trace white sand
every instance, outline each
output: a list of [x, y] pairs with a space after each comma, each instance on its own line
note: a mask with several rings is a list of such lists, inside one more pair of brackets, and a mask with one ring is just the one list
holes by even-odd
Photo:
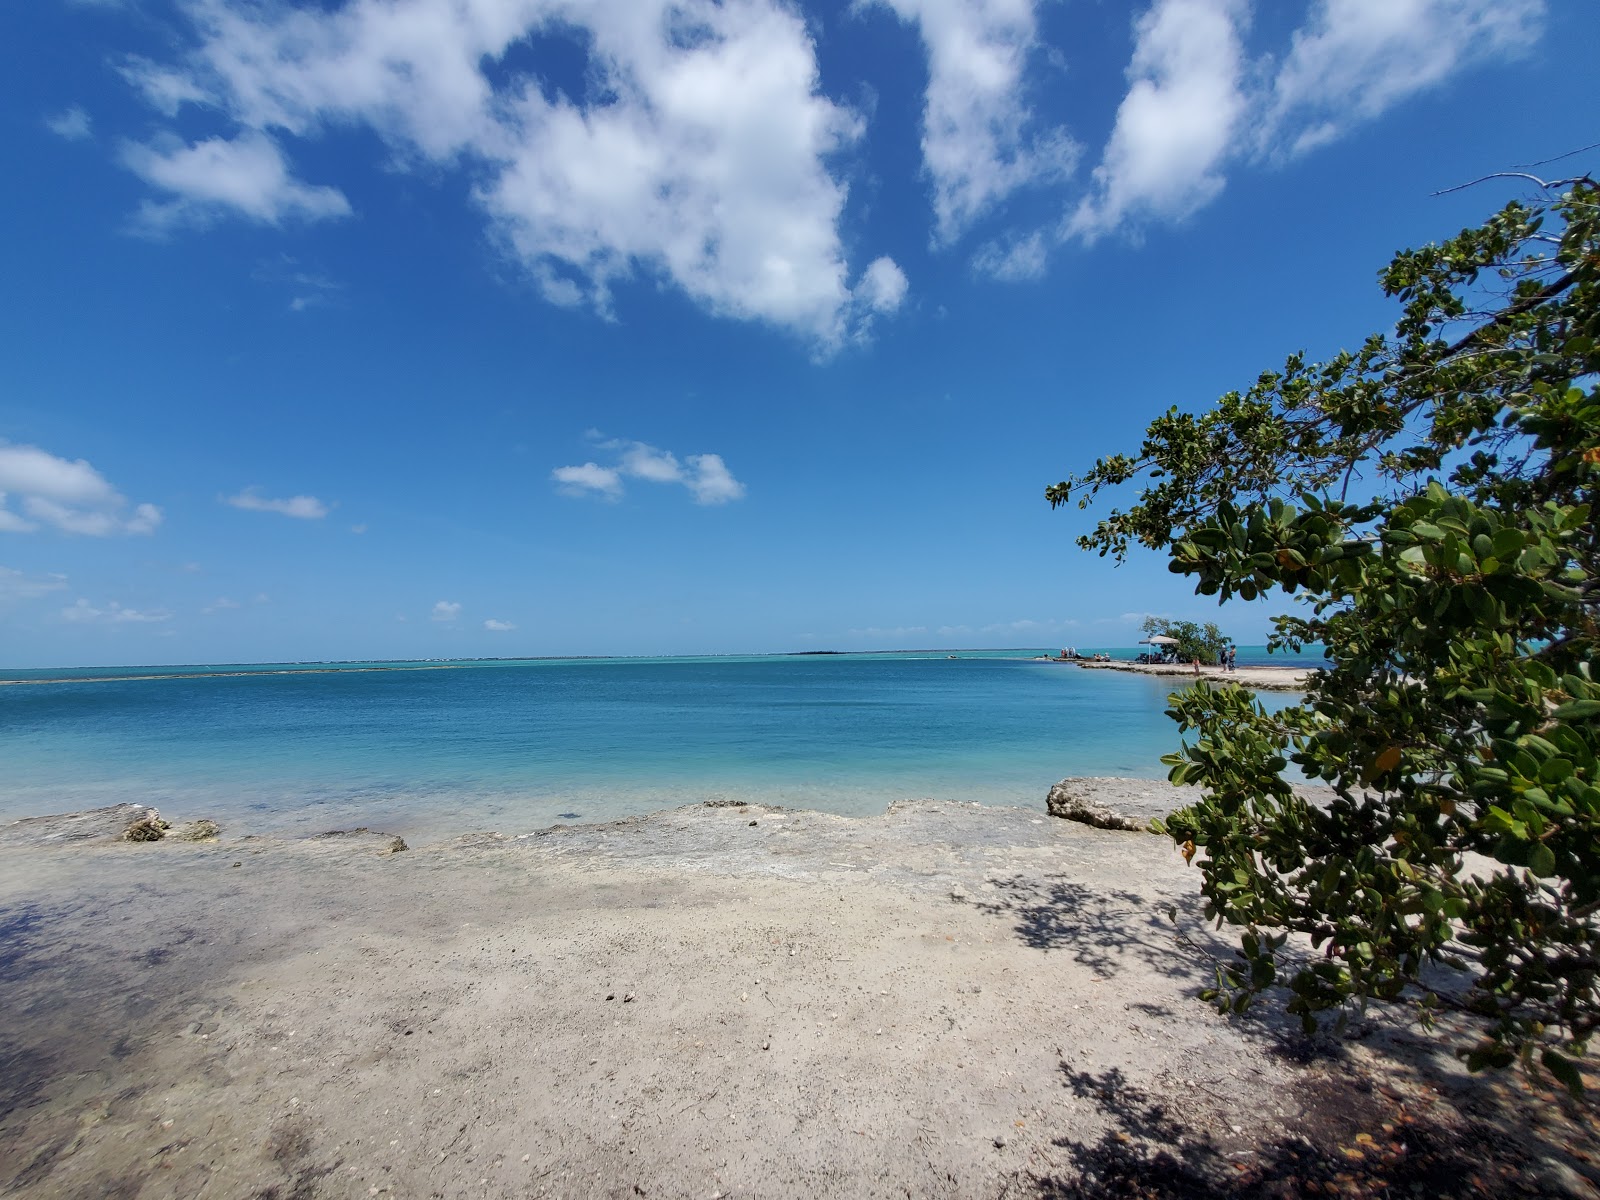
[[[918, 801], [866, 821], [758, 808], [698, 808], [542, 836], [484, 835], [388, 855], [384, 836], [359, 834], [294, 842], [229, 836], [217, 844], [133, 843], [58, 836], [97, 828], [43, 821], [0, 830], [0, 1192], [31, 1197], [632, 1197], [992, 1196], [1102, 1194], [1124, 1161], [1154, 1180], [1177, 1180], [1169, 1153], [1209, 1187], [1248, 1179], [1309, 1137], [1332, 1155], [1401, 1110], [1420, 1114], [1462, 1081], [1445, 1055], [1419, 1051], [1375, 1093], [1373, 1056], [1359, 1046], [1306, 1065], [1279, 1019], [1222, 1020], [1195, 998], [1227, 944], [1196, 920], [1196, 876], [1162, 837], [1073, 826], [1031, 811]], [[1576, 1188], [1570, 1165], [1537, 1169]]]

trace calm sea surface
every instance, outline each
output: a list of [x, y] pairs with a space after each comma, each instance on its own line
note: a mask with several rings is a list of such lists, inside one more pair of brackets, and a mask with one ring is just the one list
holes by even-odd
[[[0, 671], [0, 679], [64, 681], [0, 689], [0, 820], [127, 801], [155, 804], [180, 817], [210, 816], [231, 827], [298, 833], [362, 824], [424, 840], [482, 828], [521, 832], [563, 822], [604, 820], [712, 798], [743, 799], [851, 814], [877, 813], [897, 799], [931, 797], [1040, 807], [1050, 784], [1067, 775], [1164, 776], [1158, 756], [1177, 745], [1176, 727], [1163, 714], [1169, 681], [1028, 661], [1029, 651], [685, 659], [537, 660], [451, 664], [340, 664], [330, 669], [251, 665], [20, 671]], [[1240, 662], [1285, 662], [1257, 648], [1241, 648]]]

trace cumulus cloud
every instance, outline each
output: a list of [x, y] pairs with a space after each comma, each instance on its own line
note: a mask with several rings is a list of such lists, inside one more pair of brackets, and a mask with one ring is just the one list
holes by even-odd
[[855, 294], [861, 302], [874, 313], [892, 313], [900, 307], [907, 293], [909, 284], [907, 278], [899, 266], [889, 257], [880, 257], [868, 266], [855, 290]]
[[1091, 241], [1133, 217], [1155, 217], [1171, 220], [1184, 218], [1213, 198], [1224, 185], [1219, 166], [1229, 150], [1246, 103], [1241, 87], [1244, 64], [1239, 25], [1248, 16], [1243, 0], [1162, 0], [1138, 21], [1128, 91], [1119, 108], [1114, 128], [1101, 163], [1094, 173], [1094, 188], [1069, 220], [1068, 231]]
[[442, 622], [453, 622], [458, 619], [462, 609], [462, 603], [442, 600], [433, 605], [430, 616], [432, 620]]
[[152, 186], [173, 197], [167, 200], [145, 202], [138, 213], [141, 225], [152, 232], [165, 232], [179, 224], [207, 225], [229, 212], [263, 224], [278, 225], [293, 217], [310, 221], [349, 215], [351, 209], [344, 195], [333, 187], [308, 185], [294, 178], [278, 144], [263, 132], [247, 131], [232, 139], [217, 137], [190, 144], [167, 138], [154, 144], [126, 143], [121, 152], [122, 163]]
[[1309, 152], [1376, 118], [1401, 101], [1482, 61], [1515, 56], [1533, 45], [1543, 30], [1544, 0], [1316, 0], [1304, 25], [1293, 33], [1286, 52], [1247, 61], [1240, 43], [1250, 15], [1246, 0], [1159, 0], [1137, 23], [1130, 84], [1090, 190], [1062, 226], [1061, 235], [1091, 242], [1113, 230], [1151, 220], [1180, 221], [1214, 199], [1225, 186], [1224, 168], [1235, 159], [1278, 160]]
[[60, 617], [67, 622], [91, 624], [130, 624], [158, 623], [171, 620], [174, 614], [168, 609], [137, 610], [124, 607], [114, 600], [104, 608], [95, 608], [86, 598], [79, 598], [76, 603], [62, 609]]
[[16, 569], [0, 566], [0, 601], [38, 598], [66, 588], [68, 583], [67, 575], [56, 573], [41, 575], [31, 575]]
[[[317, 8], [248, 5], [236, 0], [197, 0], [187, 7], [198, 34], [198, 49], [178, 64], [127, 63], [123, 73], [157, 111], [170, 114], [191, 101], [216, 110], [242, 128], [237, 137], [165, 152], [135, 146], [127, 164], [156, 186], [179, 194], [178, 208], [157, 207], [157, 222], [230, 210], [259, 221], [340, 216], [349, 210], [342, 193], [296, 182], [275, 139], [314, 138], [334, 126], [371, 128], [389, 144], [399, 168], [464, 169], [497, 238], [552, 302], [614, 313], [614, 288], [628, 279], [666, 279], [714, 314], [784, 326], [830, 350], [853, 336], [856, 317], [839, 226], [848, 190], [828, 161], [861, 137], [862, 120], [821, 92], [815, 50], [803, 18], [782, 0], [550, 0], [355, 2]], [[586, 57], [586, 83], [572, 96], [508, 63], [508, 52], [534, 35], [565, 40]]]
[[484, 626], [485, 630], [495, 632], [504, 632], [513, 631], [518, 628], [514, 623], [497, 619], [491, 618], [484, 621]]
[[1030, 53], [1037, 48], [1034, 0], [881, 0], [905, 22], [917, 24], [927, 53], [928, 81], [925, 96], [922, 148], [925, 170], [932, 184], [936, 244], [949, 244], [1000, 201], [1022, 187], [1061, 181], [1072, 174], [1080, 149], [1063, 128], [1035, 128], [1034, 116], [1025, 99], [1024, 73]]
[[68, 141], [84, 140], [92, 137], [91, 118], [85, 110], [78, 106], [72, 106], [61, 112], [46, 117], [44, 121], [45, 127], [52, 133]]
[[127, 500], [87, 461], [59, 458], [37, 447], [0, 441], [0, 532], [32, 533], [46, 526], [65, 533], [99, 537], [152, 533], [162, 520], [161, 509], [145, 502], [128, 511]]
[[563, 494], [618, 501], [625, 492], [624, 478], [662, 484], [680, 484], [688, 490], [696, 504], [719, 505], [743, 498], [746, 492], [745, 485], [734, 477], [719, 454], [688, 455], [681, 461], [672, 453], [641, 442], [608, 438], [591, 429], [588, 436], [601, 449], [613, 452], [617, 461], [609, 467], [590, 461], [581, 465], [556, 468], [552, 473], [552, 479]]
[[262, 496], [259, 487], [251, 486], [234, 495], [219, 497], [222, 503], [245, 510], [278, 513], [292, 518], [312, 520], [325, 518], [331, 510], [331, 506], [314, 496], [302, 495], [279, 499]]

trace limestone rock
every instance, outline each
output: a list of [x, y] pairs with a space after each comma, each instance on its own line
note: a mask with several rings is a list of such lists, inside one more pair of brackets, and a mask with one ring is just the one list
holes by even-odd
[[1068, 778], [1051, 787], [1046, 799], [1047, 809], [1051, 816], [1083, 823], [1105, 829], [1144, 831], [1149, 828], [1149, 822], [1122, 814], [1095, 799], [1092, 780]]

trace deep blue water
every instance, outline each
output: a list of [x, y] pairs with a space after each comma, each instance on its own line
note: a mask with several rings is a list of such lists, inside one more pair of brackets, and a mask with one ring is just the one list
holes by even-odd
[[[153, 803], [180, 817], [211, 816], [229, 825], [298, 833], [361, 824], [424, 839], [478, 828], [522, 832], [566, 820], [602, 820], [720, 796], [857, 814], [877, 811], [899, 798], [925, 797], [1039, 806], [1050, 784], [1067, 775], [1163, 776], [1158, 756], [1177, 745], [1176, 727], [1162, 714], [1172, 682], [1030, 661], [1015, 651], [961, 653], [684, 659], [540, 660], [381, 670], [298, 670], [250, 665], [0, 672], [0, 678], [67, 681], [0, 688], [0, 819], [132, 800]], [[243, 674], [194, 677], [210, 670]]]

